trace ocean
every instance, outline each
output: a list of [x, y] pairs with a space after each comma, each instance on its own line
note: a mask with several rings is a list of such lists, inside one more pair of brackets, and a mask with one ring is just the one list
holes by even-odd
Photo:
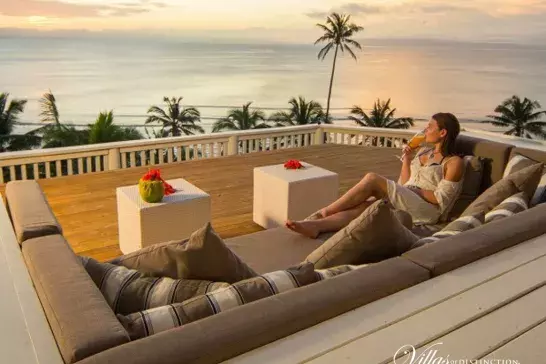
[[[202, 113], [204, 127], [209, 130], [214, 120], [225, 115], [228, 109], [250, 102], [270, 113], [275, 109], [287, 107], [289, 98], [300, 95], [319, 102], [325, 107], [332, 61], [331, 55], [323, 62], [316, 58], [321, 47], [310, 44], [231, 44], [224, 42], [189, 41], [177, 38], [81, 36], [76, 37], [30, 36], [0, 36], [0, 92], [9, 92], [13, 97], [29, 99], [21, 121], [28, 123], [39, 123], [39, 97], [50, 89], [57, 99], [62, 121], [67, 123], [86, 124], [93, 122], [100, 111], [114, 110], [116, 123], [143, 126], [147, 110], [152, 105], [162, 106], [163, 96], [183, 96], [184, 105], [196, 105]], [[427, 119], [438, 111], [452, 112], [465, 122], [481, 120], [506, 98], [515, 94], [543, 102], [546, 108], [546, 45], [528, 45], [484, 43], [470, 43], [424, 40], [364, 40], [356, 62], [346, 54], [338, 60], [331, 104], [335, 118], [346, 119], [353, 104], [369, 109], [376, 99], [391, 99], [392, 106], [397, 108], [396, 115]]]

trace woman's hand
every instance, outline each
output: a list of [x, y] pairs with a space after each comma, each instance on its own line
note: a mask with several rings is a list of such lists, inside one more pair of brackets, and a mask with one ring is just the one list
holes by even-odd
[[409, 145], [404, 145], [402, 149], [402, 161], [405, 162], [410, 162], [412, 158], [415, 151], [408, 146]]

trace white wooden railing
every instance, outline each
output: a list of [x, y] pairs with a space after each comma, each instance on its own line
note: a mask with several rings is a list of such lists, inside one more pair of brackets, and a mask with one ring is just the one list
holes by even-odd
[[94, 173], [113, 170], [166, 164], [189, 160], [204, 159], [290, 148], [303, 147], [325, 143], [398, 148], [415, 132], [404, 130], [391, 130], [385, 129], [331, 125], [308, 125], [302, 126], [274, 128], [178, 137], [99, 144], [71, 147], [0, 153], [0, 183], [16, 180], [52, 178], [69, 175]]

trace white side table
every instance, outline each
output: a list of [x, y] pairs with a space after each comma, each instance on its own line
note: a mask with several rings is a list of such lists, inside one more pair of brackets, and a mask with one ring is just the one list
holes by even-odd
[[142, 200], [139, 194], [138, 185], [117, 188], [117, 206], [120, 250], [125, 254], [132, 252], [153, 244], [174, 240], [180, 240], [189, 237], [192, 233], [210, 222], [211, 206], [210, 196], [206, 193], [183, 179], [165, 181], [175, 188], [177, 192], [169, 196], [165, 196], [161, 203], [148, 203]]
[[302, 162], [301, 163], [306, 168], [297, 170], [285, 170], [284, 164], [254, 168], [254, 184], [253, 221], [266, 229], [283, 226], [287, 219], [296, 220], [301, 220], [336, 200], [339, 193], [339, 179], [336, 173]]

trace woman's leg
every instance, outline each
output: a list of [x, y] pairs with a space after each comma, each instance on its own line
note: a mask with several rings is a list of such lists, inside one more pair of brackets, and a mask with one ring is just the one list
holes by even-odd
[[370, 197], [374, 197], [380, 199], [387, 197], [387, 179], [375, 173], [367, 173], [361, 181], [354, 186], [340, 198], [320, 211], [323, 217], [327, 217], [346, 210], [350, 210], [355, 208], [367, 201]]
[[345, 227], [354, 219], [364, 212], [363, 211], [376, 201], [366, 201], [358, 206], [351, 209], [342, 211], [320, 219], [307, 221], [295, 222], [288, 220], [286, 226], [292, 230], [313, 239], [317, 238], [320, 233], [337, 231]]

